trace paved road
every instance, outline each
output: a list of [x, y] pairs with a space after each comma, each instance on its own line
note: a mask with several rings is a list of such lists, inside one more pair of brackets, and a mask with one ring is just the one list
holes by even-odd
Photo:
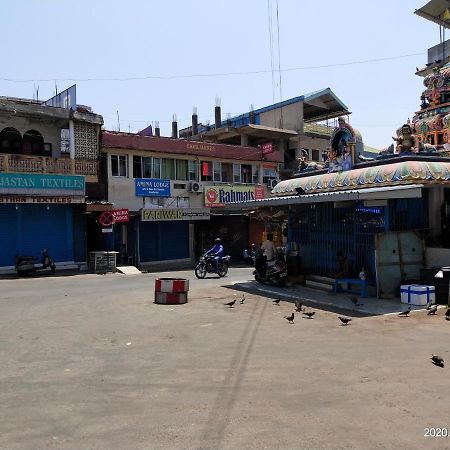
[[[291, 326], [282, 317], [292, 312], [292, 304], [283, 302], [277, 307], [266, 297], [248, 293], [244, 304], [231, 309], [222, 305], [237, 292], [226, 285], [252, 278], [249, 269], [232, 269], [226, 279], [193, 280], [191, 272], [175, 272], [164, 276], [188, 276], [192, 281], [189, 304], [176, 306], [152, 304], [155, 274], [125, 275], [85, 275], [0, 281], [0, 449], [293, 449], [310, 448], [383, 449], [387, 448], [440, 449], [450, 448], [450, 438], [423, 437], [425, 427], [450, 427], [449, 384], [450, 380], [450, 324], [442, 316], [428, 317], [422, 312], [415, 312], [407, 319], [393, 315], [357, 318], [348, 327], [340, 326], [336, 314], [318, 309], [313, 320], [297, 317]], [[433, 366], [429, 359], [432, 352], [441, 354], [449, 363], [444, 369]]]

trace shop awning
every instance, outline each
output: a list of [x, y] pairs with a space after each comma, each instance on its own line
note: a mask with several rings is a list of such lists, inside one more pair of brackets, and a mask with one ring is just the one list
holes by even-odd
[[422, 7], [416, 10], [415, 9], [415, 14], [440, 25], [446, 28], [450, 28], [450, 19], [449, 12], [450, 4], [449, 0], [431, 0]]
[[303, 204], [327, 202], [357, 201], [360, 200], [377, 200], [399, 198], [421, 198], [424, 185], [420, 184], [415, 184], [411, 185], [405, 185], [359, 189], [302, 195], [278, 197], [267, 198], [253, 201], [229, 203], [224, 207], [228, 210], [236, 209], [247, 210], [251, 210], [262, 207], [278, 207]]

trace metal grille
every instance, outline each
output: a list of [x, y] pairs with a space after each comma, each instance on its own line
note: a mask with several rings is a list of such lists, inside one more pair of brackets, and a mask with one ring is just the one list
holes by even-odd
[[96, 125], [78, 122], [76, 122], [74, 127], [75, 147], [75, 159], [83, 159], [94, 160], [98, 159], [99, 153], [98, 146], [97, 127]]
[[290, 212], [289, 241], [296, 241], [302, 260], [303, 267], [308, 271], [318, 275], [329, 276], [336, 268], [336, 253], [339, 249], [344, 252], [350, 261], [356, 275], [363, 266], [368, 272], [370, 278], [375, 272], [374, 249], [374, 235], [385, 230], [384, 207], [366, 208], [361, 204], [355, 204], [351, 207], [341, 208], [334, 208], [332, 202], [312, 205], [305, 205]]

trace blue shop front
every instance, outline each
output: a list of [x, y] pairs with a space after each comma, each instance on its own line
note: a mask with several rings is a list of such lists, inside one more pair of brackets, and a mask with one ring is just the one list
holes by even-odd
[[46, 248], [57, 265], [70, 264], [86, 261], [85, 190], [85, 176], [25, 173], [0, 173], [0, 270], [14, 269], [15, 254], [34, 256], [40, 260], [42, 249]]

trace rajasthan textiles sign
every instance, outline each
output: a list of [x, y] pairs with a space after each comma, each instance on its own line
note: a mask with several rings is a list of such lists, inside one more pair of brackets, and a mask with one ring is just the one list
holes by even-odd
[[0, 173], [0, 194], [13, 194], [51, 196], [85, 196], [85, 176], [72, 176], [44, 174], [10, 173]]
[[180, 208], [178, 209], [142, 209], [141, 218], [142, 221], [175, 221], [198, 220], [210, 220], [210, 210], [205, 208]]
[[229, 203], [236, 202], [251, 201], [264, 198], [264, 190], [263, 186], [207, 186], [204, 193], [205, 199], [205, 207], [222, 207]]

